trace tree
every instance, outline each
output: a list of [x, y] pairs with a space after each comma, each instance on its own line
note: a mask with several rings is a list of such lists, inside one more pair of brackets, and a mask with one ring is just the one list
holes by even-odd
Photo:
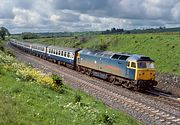
[[111, 32], [114, 33], [116, 33], [116, 28], [111, 28]]
[[5, 36], [7, 35], [10, 36], [10, 34], [7, 28], [3, 27], [1, 27], [0, 30], [0, 35], [1, 39], [5, 40]]
[[28, 32], [23, 32], [21, 35], [23, 39], [33, 39], [38, 38], [38, 35], [34, 33]]

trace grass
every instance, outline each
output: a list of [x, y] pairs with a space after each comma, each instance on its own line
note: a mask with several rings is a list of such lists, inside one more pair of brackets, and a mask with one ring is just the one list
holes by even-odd
[[156, 66], [158, 71], [162, 73], [169, 73], [173, 74], [180, 75], [180, 67], [179, 69], [180, 63], [180, 37], [178, 33], [154, 33], [149, 34], [132, 34], [112, 35], [99, 35], [84, 37], [78, 37], [80, 38], [74, 37], [50, 38], [47, 38], [31, 40], [30, 41], [41, 43], [44, 44], [51, 44], [61, 46], [80, 48], [85, 48], [96, 49], [112, 51], [119, 52], [124, 52], [144, 55], [149, 56], [156, 61]]
[[110, 108], [105, 105], [101, 102], [83, 92], [74, 89], [67, 85], [63, 85], [61, 89], [55, 90], [48, 86], [41, 84], [37, 83], [37, 81], [24, 79], [20, 79], [16, 72], [13, 68], [6, 68], [12, 65], [12, 61], [16, 61], [8, 56], [5, 56], [4, 52], [0, 51], [0, 59], [0, 124], [3, 125], [26, 124], [33, 124], [44, 125], [49, 124], [72, 125], [82, 125], [86, 124], [87, 125], [99, 124], [104, 125], [137, 125], [142, 124], [130, 116], [124, 113]]
[[[7, 72], [1, 75], [0, 82], [0, 125], [23, 124], [54, 124], [73, 125], [78, 124], [78, 125], [86, 123], [87, 125], [98, 124], [105, 124], [109, 122], [103, 119], [106, 116], [110, 117], [112, 123], [119, 125], [129, 125], [127, 124], [135, 125], [140, 124], [129, 116], [121, 112], [110, 109], [101, 102], [89, 96], [84, 93], [77, 90], [73, 90], [72, 88], [66, 86], [65, 85], [63, 95], [50, 89], [37, 84], [33, 83], [18, 81], [15, 78], [16, 76], [10, 72]], [[82, 103], [76, 103], [80, 101]]]

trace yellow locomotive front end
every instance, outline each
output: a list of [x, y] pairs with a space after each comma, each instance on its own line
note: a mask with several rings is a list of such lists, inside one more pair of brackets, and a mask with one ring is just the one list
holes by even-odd
[[156, 74], [156, 70], [154, 66], [154, 62], [152, 61], [137, 61], [136, 64], [136, 72], [135, 79], [137, 82], [139, 88], [149, 89], [157, 85], [158, 84], [156, 80], [155, 79]]
[[156, 71], [154, 66], [154, 62], [146, 61], [138, 61], [137, 63], [136, 74], [136, 78], [134, 79], [139, 80], [150, 80], [154, 81], [155, 79], [155, 75]]

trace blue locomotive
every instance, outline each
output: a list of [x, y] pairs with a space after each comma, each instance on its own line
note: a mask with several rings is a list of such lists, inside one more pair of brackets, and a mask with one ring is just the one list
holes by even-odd
[[124, 53], [118, 53], [107, 51], [99, 51], [84, 49], [79, 49], [67, 48], [51, 46], [44, 46], [44, 45], [28, 43], [20, 42], [14, 40], [10, 42], [10, 44], [24, 51], [43, 58], [45, 59], [52, 60], [52, 61], [62, 65], [66, 66], [90, 76], [96, 76], [105, 79], [111, 83], [115, 84], [119, 84], [127, 88], [138, 89], [136, 90], [143, 89], [148, 89], [153, 87], [157, 85], [157, 81], [155, 81], [155, 72], [154, 61], [149, 57], [141, 55]]

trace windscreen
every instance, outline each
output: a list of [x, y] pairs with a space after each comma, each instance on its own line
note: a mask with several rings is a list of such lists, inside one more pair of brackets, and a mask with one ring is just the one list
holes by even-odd
[[139, 62], [138, 63], [138, 68], [155, 68], [154, 65], [154, 63], [152, 62], [147, 61], [149, 62], [146, 61], [141, 61]]

